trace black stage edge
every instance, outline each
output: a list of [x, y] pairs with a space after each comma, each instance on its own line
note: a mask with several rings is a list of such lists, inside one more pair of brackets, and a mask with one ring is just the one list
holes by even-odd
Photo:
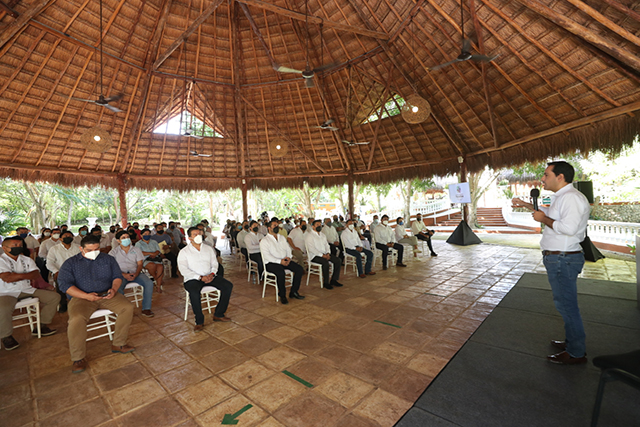
[[[395, 426], [400, 427], [433, 426], [479, 426], [574, 427], [589, 426], [600, 373], [591, 362], [594, 356], [624, 353], [640, 349], [640, 311], [637, 306], [635, 284], [589, 279], [578, 279], [578, 297], [587, 336], [588, 364], [576, 366], [564, 366], [548, 363], [545, 355], [558, 352], [548, 344], [550, 339], [564, 339], [563, 322], [554, 307], [550, 288], [545, 274], [526, 273], [485, 320], [460, 350], [432, 382], [415, 404]], [[610, 382], [606, 386], [598, 425], [602, 427], [623, 427], [640, 426], [640, 391], [620, 382]]]
[[478, 237], [477, 237], [473, 231], [463, 219], [446, 242], [452, 244], [464, 246], [483, 243]]

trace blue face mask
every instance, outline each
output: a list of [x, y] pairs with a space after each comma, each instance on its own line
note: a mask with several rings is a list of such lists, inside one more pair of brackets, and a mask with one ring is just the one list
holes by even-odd
[[128, 239], [122, 239], [121, 241], [121, 245], [125, 247], [129, 246], [131, 244], [131, 240], [127, 238]]
[[85, 236], [87, 233], [87, 231], [85, 230], [81, 230], [80, 232], [80, 236], [81, 235]]
[[25, 239], [28, 235], [28, 233], [21, 233], [19, 236], [23, 239]]
[[397, 225], [401, 225], [405, 224], [401, 221], [397, 223], [399, 224]]
[[146, 235], [142, 236], [145, 241], [149, 241], [151, 237], [150, 235]]

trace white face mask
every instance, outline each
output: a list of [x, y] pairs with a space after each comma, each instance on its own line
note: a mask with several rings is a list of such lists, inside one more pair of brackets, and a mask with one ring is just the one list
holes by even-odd
[[382, 221], [382, 224], [386, 226], [387, 224], [388, 226], [388, 222], [389, 221], [386, 220]]
[[92, 260], [95, 260], [100, 253], [99, 249], [94, 251], [91, 251], [84, 253], [85, 258]]
[[53, 234], [52, 237], [55, 241], [56, 240], [60, 238], [60, 234], [58, 233], [55, 234]]
[[203, 239], [201, 235], [197, 235], [192, 239], [193, 241], [193, 243], [198, 244], [198, 245], [202, 243]]
[[347, 227], [351, 230], [355, 229], [354, 228], [354, 225], [352, 224], [351, 224]]
[[44, 236], [47, 237], [48, 237], [52, 234], [49, 232], [44, 232]]

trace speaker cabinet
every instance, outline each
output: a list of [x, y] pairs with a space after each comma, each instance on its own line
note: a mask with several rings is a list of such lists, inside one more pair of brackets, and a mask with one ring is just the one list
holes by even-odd
[[573, 186], [579, 191], [585, 195], [588, 200], [589, 203], [594, 203], [593, 184], [591, 181], [574, 181]]

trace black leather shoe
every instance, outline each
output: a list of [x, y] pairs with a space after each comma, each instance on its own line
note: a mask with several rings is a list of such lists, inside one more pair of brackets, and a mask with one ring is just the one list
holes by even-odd
[[2, 343], [2, 344], [5, 348], [5, 349], [9, 351], [18, 348], [20, 344], [15, 340], [13, 336], [9, 336], [1, 339]]
[[287, 298], [285, 296], [281, 296], [283, 297], [280, 297], [280, 302], [284, 305], [288, 304], [289, 303]]
[[586, 356], [575, 358], [570, 356], [568, 352], [565, 351], [552, 355], [547, 356], [547, 360], [552, 363], [560, 364], [565, 365], [573, 365], [586, 364], [588, 360]]
[[433, 256], [437, 256], [437, 253], [433, 252], [432, 251], [430, 255]]
[[324, 289], [333, 289], [333, 288], [332, 284], [326, 284], [328, 285], [324, 285]]
[[335, 281], [330, 284], [334, 287], [342, 287], [344, 286], [340, 283], [336, 281]]
[[305, 298], [306, 297], [301, 295], [297, 292], [293, 293], [292, 292], [289, 296], [289, 298], [293, 298], [301, 300]]
[[551, 340], [550, 343], [550, 345], [558, 349], [563, 351], [566, 350], [566, 343], [563, 339], [562, 341], [558, 340]]

